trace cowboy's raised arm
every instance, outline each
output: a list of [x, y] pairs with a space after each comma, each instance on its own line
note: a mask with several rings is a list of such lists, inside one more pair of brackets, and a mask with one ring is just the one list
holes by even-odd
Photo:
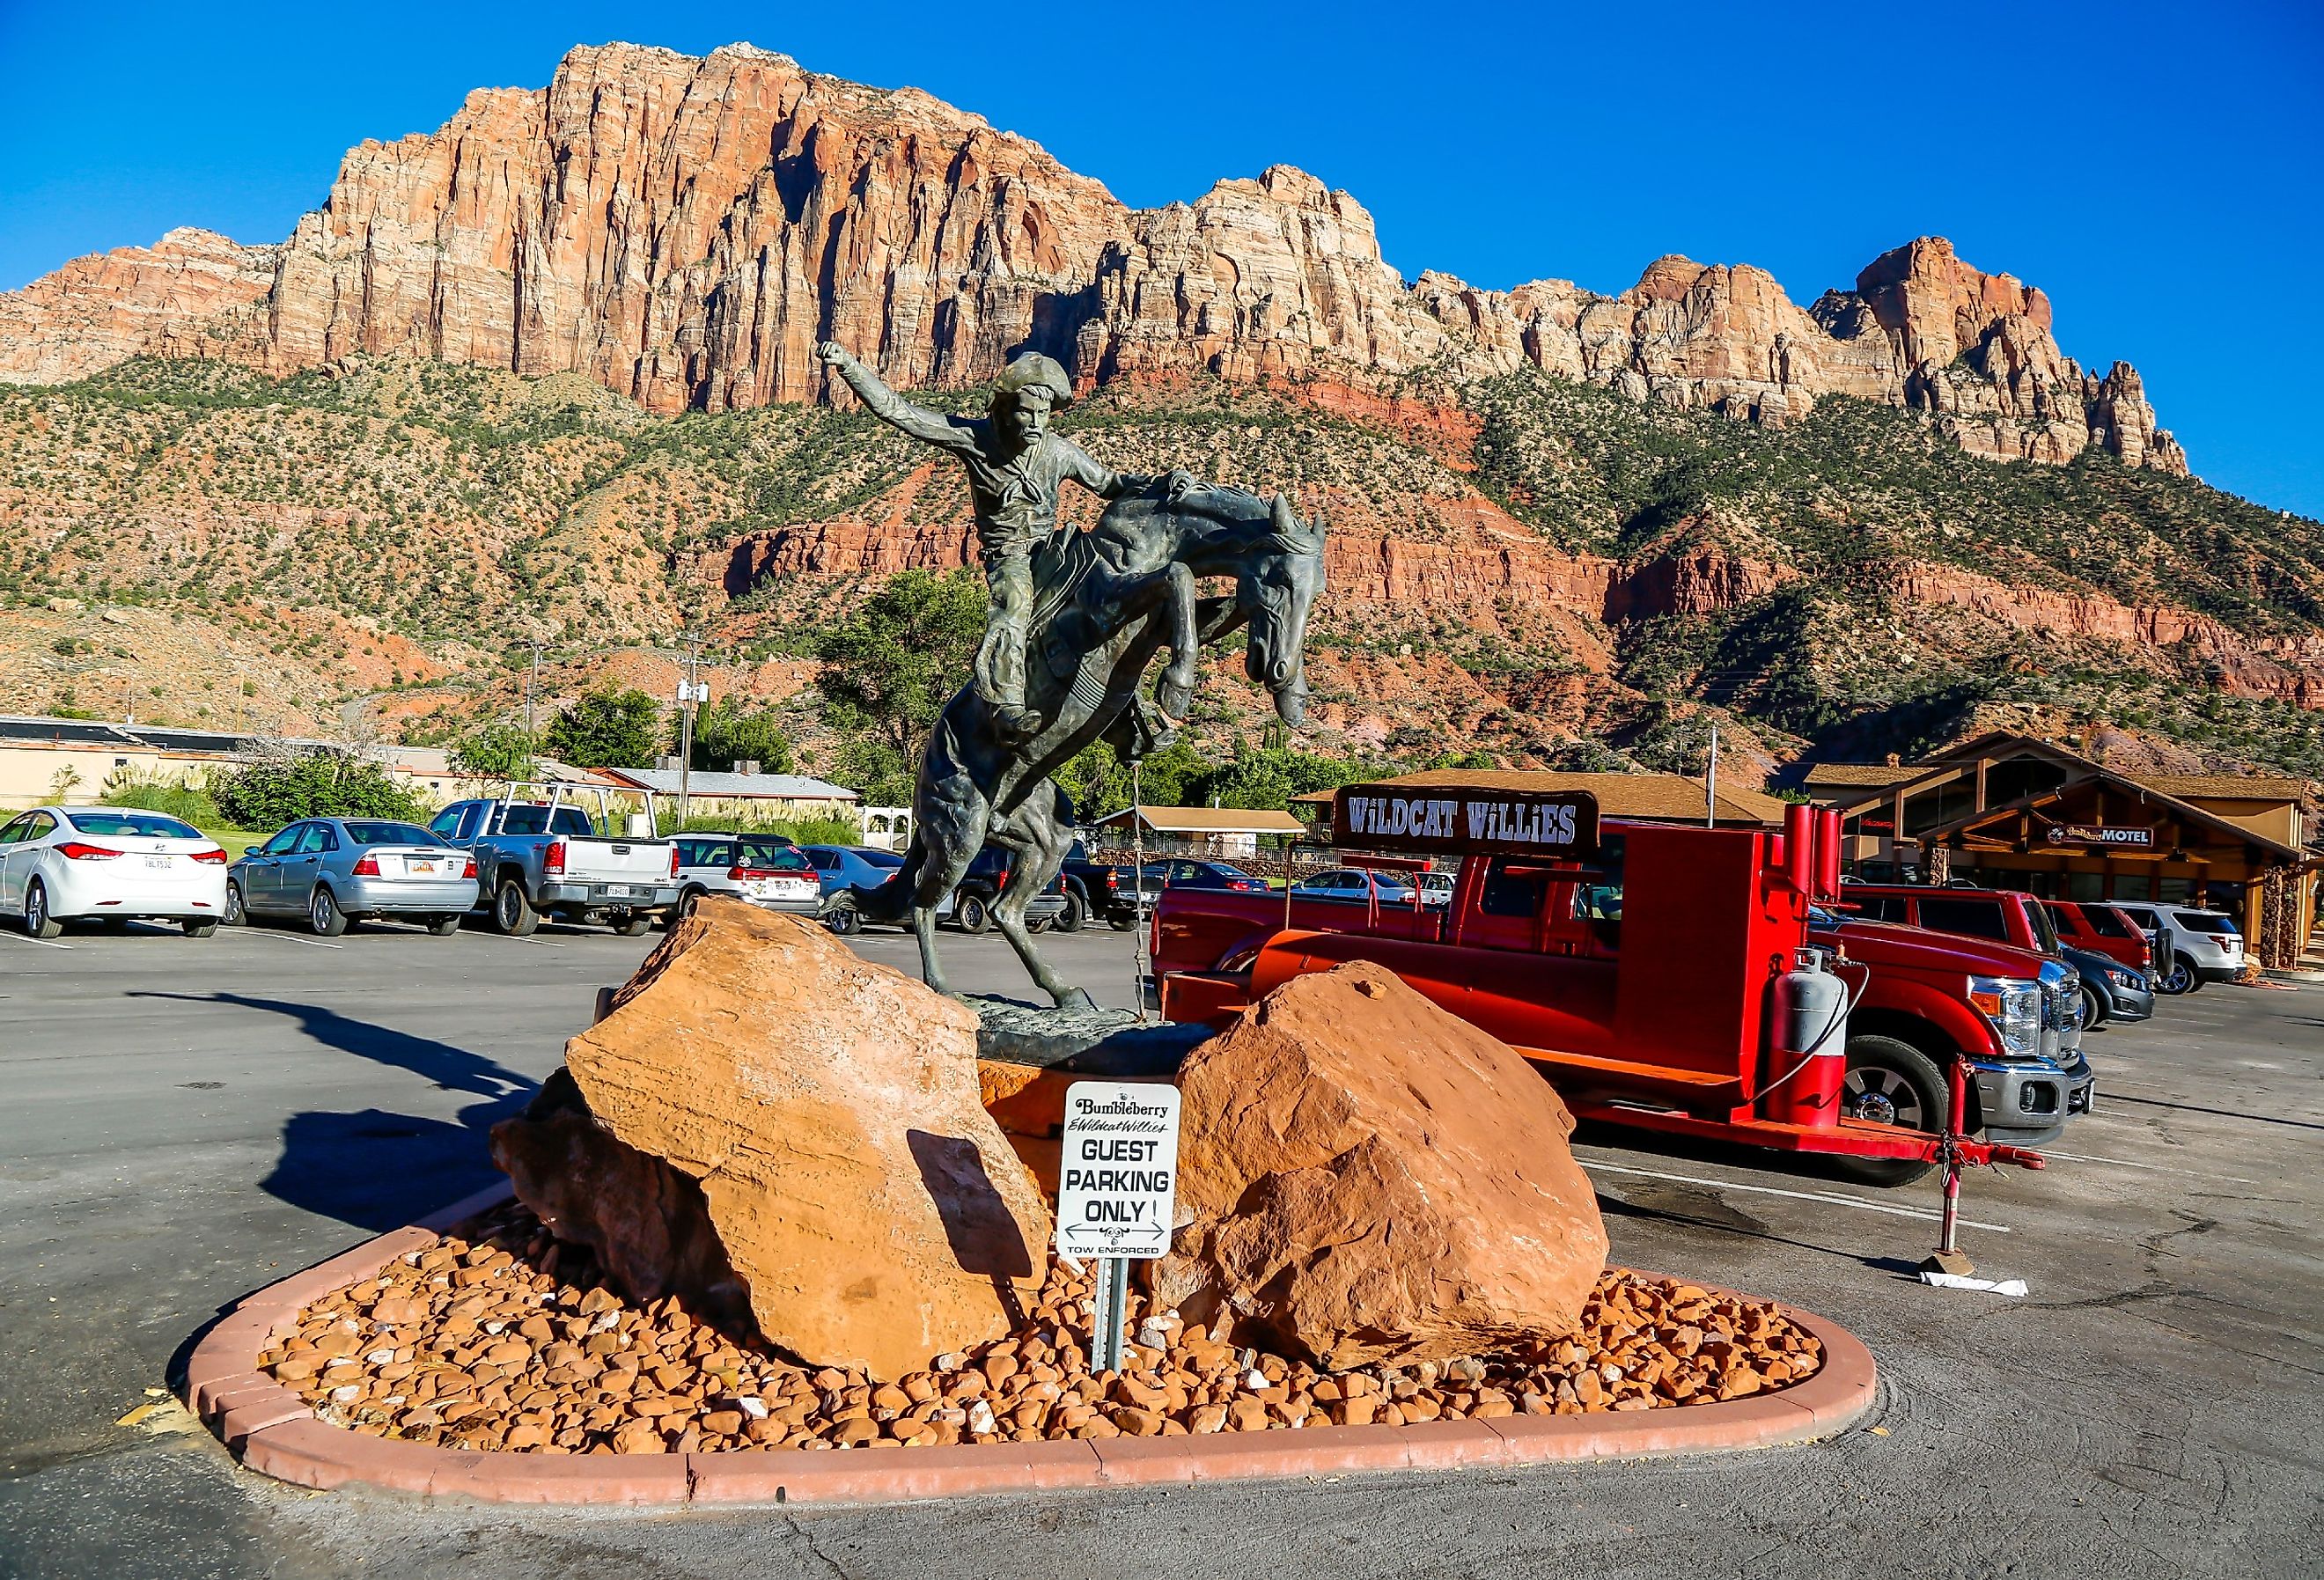
[[949, 449], [973, 449], [973, 436], [964, 425], [956, 425], [945, 416], [907, 401], [886, 385], [872, 370], [835, 342], [825, 342], [817, 348], [820, 359], [833, 367], [873, 415], [917, 439]]

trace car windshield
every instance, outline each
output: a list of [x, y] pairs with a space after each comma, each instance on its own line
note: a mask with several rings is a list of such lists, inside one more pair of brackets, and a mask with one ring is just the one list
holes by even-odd
[[812, 864], [798, 848], [788, 845], [751, 840], [740, 844], [741, 858], [738, 864], [762, 870], [801, 872], [812, 870]]
[[343, 825], [350, 839], [358, 846], [376, 845], [409, 845], [437, 847], [444, 843], [433, 833], [411, 824], [396, 822], [350, 822]]
[[2173, 914], [2177, 924], [2186, 931], [2217, 936], [2237, 935], [2240, 931], [2231, 918], [2221, 914], [2192, 911], [2180, 911]]
[[2101, 936], [2118, 938], [2130, 938], [2136, 936], [2135, 929], [2126, 916], [2112, 907], [2102, 905], [2083, 905], [2081, 913], [2095, 932]]
[[2045, 906], [2028, 902], [2024, 908], [2029, 914], [2041, 950], [2046, 953], [2054, 953], [2059, 949], [2061, 942], [2055, 921]]
[[859, 850], [854, 853], [860, 860], [872, 866], [885, 868], [900, 868], [904, 864], [904, 858], [892, 853], [874, 850]]
[[1231, 864], [1215, 863], [1207, 864], [1211, 875], [1230, 879], [1246, 878], [1250, 876], [1247, 872]]
[[131, 810], [122, 811], [104, 809], [66, 812], [64, 816], [76, 830], [90, 836], [195, 839], [204, 838], [198, 829], [178, 819], [158, 814]]

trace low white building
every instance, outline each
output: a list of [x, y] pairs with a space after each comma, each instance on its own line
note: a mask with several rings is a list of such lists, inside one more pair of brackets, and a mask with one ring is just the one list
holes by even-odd
[[1303, 835], [1305, 826], [1287, 812], [1237, 808], [1139, 806], [1090, 820], [1084, 827], [1126, 844], [1140, 824], [1155, 854], [1213, 856], [1226, 858], [1255, 855], [1260, 838], [1286, 839]]
[[[687, 780], [690, 816], [802, 819], [830, 817], [856, 819], [861, 799], [857, 791], [807, 775], [704, 772], [692, 772]], [[675, 811], [681, 777], [676, 769], [629, 769], [600, 768], [591, 772], [606, 783], [651, 790], [667, 810]]]
[[[346, 746], [313, 738], [263, 738], [249, 733], [28, 716], [0, 716], [0, 808], [19, 809], [58, 800], [94, 801], [108, 783], [131, 779], [204, 786], [214, 771], [240, 767], [265, 750], [346, 751]], [[362, 750], [434, 806], [474, 792], [475, 785], [452, 771], [449, 753], [442, 748], [381, 745]]]

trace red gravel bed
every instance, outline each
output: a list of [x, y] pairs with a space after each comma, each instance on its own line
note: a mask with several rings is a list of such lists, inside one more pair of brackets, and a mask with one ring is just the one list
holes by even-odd
[[1822, 1341], [1774, 1303], [1613, 1269], [1603, 1275], [1577, 1331], [1510, 1354], [1334, 1372], [1224, 1343], [1131, 1295], [1132, 1360], [1121, 1373], [1091, 1374], [1086, 1359], [1089, 1280], [1054, 1261], [1035, 1304], [1007, 1339], [936, 1358], [930, 1368], [882, 1384], [852, 1370], [803, 1367], [754, 1340], [733, 1337], [691, 1319], [674, 1298], [636, 1307], [606, 1285], [587, 1252], [554, 1241], [527, 1210], [512, 1202], [307, 1306], [258, 1355], [259, 1370], [298, 1395], [321, 1420], [371, 1437], [447, 1448], [557, 1455], [707, 1454], [752, 1449], [919, 1446], [1187, 1435], [1679, 1409], [1778, 1391], [1823, 1367]]

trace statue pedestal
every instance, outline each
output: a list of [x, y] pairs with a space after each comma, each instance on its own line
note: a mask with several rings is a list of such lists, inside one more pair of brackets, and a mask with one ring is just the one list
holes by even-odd
[[968, 995], [964, 1002], [979, 1015], [978, 1055], [981, 1059], [1101, 1076], [1169, 1076], [1186, 1052], [1213, 1034], [1206, 1026], [1153, 1021], [1140, 1025], [1133, 1012], [1122, 1010], [1053, 1009], [990, 995]]

